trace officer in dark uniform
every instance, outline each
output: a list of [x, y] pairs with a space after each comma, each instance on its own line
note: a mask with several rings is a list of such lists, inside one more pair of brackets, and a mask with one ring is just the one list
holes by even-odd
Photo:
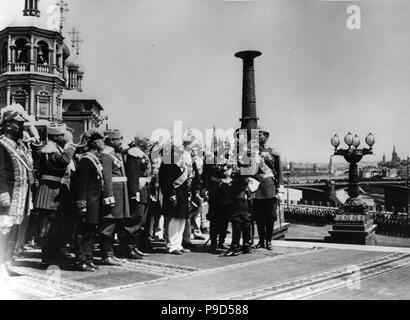
[[[58, 220], [58, 225], [62, 227], [59, 230], [59, 241], [61, 244], [60, 255], [72, 256], [72, 253], [67, 252], [68, 246], [73, 249], [72, 245], [74, 244], [76, 223], [77, 220], [76, 215], [77, 211], [75, 202], [74, 191], [73, 193], [79, 160], [83, 151], [83, 146], [77, 146], [75, 153], [62, 179], [60, 191], [61, 211]], [[71, 131], [67, 130], [65, 137], [66, 141], [73, 141], [73, 136]]]
[[[251, 253], [252, 237], [252, 229], [251, 224], [252, 218], [250, 212], [251, 191], [249, 187], [256, 171], [256, 161], [251, 158], [251, 152], [247, 152], [247, 155], [240, 151], [242, 143], [248, 144], [248, 150], [250, 150], [251, 141], [243, 139], [243, 136], [236, 130], [235, 135], [237, 143], [234, 150], [234, 155], [233, 157], [236, 161], [232, 171], [232, 197], [233, 201], [231, 221], [232, 225], [232, 240], [230, 249], [223, 255], [228, 256], [235, 256], [240, 254], [240, 250], [243, 253]], [[242, 236], [242, 247], [241, 249], [240, 242], [241, 234]], [[245, 160], [246, 155], [250, 161]]]
[[149, 190], [151, 179], [151, 163], [148, 156], [149, 148], [149, 142], [147, 137], [136, 136], [130, 149], [128, 149], [126, 158], [125, 169], [128, 181], [128, 189], [130, 204], [130, 218], [126, 219], [124, 228], [121, 231], [121, 244], [128, 256], [136, 259], [140, 259], [147, 255], [141, 251], [141, 242], [147, 243], [148, 232], [143, 229], [148, 217], [149, 199]]
[[120, 265], [114, 254], [113, 248], [114, 242], [114, 235], [116, 231], [121, 230], [125, 219], [130, 217], [128, 197], [127, 178], [125, 172], [122, 150], [123, 137], [119, 130], [114, 129], [105, 132], [105, 147], [100, 156], [100, 161], [103, 167], [103, 178], [104, 182], [103, 189], [103, 210], [99, 233], [102, 263], [106, 265]]
[[189, 249], [183, 247], [182, 243], [186, 220], [189, 216], [189, 207], [188, 182], [190, 174], [190, 170], [188, 165], [183, 158], [183, 151], [181, 147], [173, 145], [168, 145], [163, 148], [162, 157], [162, 161], [159, 173], [159, 180], [160, 188], [163, 194], [166, 230], [167, 249], [170, 254], [180, 255], [184, 253], [190, 253]]
[[60, 264], [59, 250], [64, 244], [61, 240], [59, 228], [66, 228], [58, 223], [62, 213], [61, 192], [61, 184], [68, 168], [72, 163], [72, 159], [76, 150], [76, 146], [70, 141], [66, 141], [67, 128], [65, 124], [56, 124], [52, 123], [47, 127], [47, 131], [49, 142], [40, 150], [40, 166], [39, 171], [40, 175], [40, 179], [39, 189], [36, 195], [35, 208], [39, 212], [42, 244], [42, 262], [46, 264]]
[[102, 171], [103, 169], [98, 157], [100, 153], [104, 148], [103, 133], [97, 129], [91, 129], [85, 133], [86, 141], [86, 146], [87, 152], [83, 154], [79, 162], [77, 174], [73, 190], [77, 208], [77, 219], [75, 241], [76, 263], [76, 269], [80, 271], [93, 271], [98, 268], [93, 262], [92, 247], [98, 225], [100, 214], [102, 193], [103, 177]]
[[253, 197], [253, 203], [254, 215], [257, 226], [259, 238], [259, 242], [256, 247], [259, 248], [267, 248], [268, 250], [272, 250], [271, 242], [273, 233], [274, 223], [277, 219], [277, 212], [279, 195], [279, 189], [283, 184], [282, 172], [279, 154], [274, 153], [272, 149], [266, 147], [266, 143], [269, 137], [269, 133], [259, 129], [259, 168], [254, 178], [260, 182], [260, 184]]
[[208, 190], [209, 194], [209, 209], [207, 217], [210, 222], [210, 229], [211, 253], [215, 253], [219, 249], [226, 250], [229, 248], [224, 244], [226, 236], [230, 217], [231, 219], [233, 202], [232, 193], [232, 173], [234, 164], [230, 155], [230, 151], [229, 146], [220, 145], [213, 157], [213, 163], [204, 165], [204, 189]]

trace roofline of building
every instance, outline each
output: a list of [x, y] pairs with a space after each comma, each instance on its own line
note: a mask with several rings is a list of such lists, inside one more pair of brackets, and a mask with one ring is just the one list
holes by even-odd
[[60, 33], [59, 31], [56, 31], [39, 28], [32, 26], [8, 26], [0, 31], [0, 37], [4, 35], [8, 35], [10, 33], [14, 31], [18, 31], [22, 33], [29, 31], [45, 34], [59, 38], [63, 42], [64, 38]]
[[96, 104], [100, 111], [104, 110], [104, 109], [99, 102], [95, 99], [89, 99], [73, 98], [64, 98], [63, 96], [63, 102], [65, 101], [67, 102], [74, 101], [72, 102], [81, 101], [94, 102]]

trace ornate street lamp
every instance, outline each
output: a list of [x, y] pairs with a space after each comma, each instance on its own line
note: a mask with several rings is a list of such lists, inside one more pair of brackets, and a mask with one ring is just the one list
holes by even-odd
[[363, 156], [373, 154], [372, 148], [375, 142], [374, 136], [370, 133], [366, 136], [365, 141], [369, 148], [359, 148], [361, 142], [358, 136], [349, 132], [344, 138], [347, 148], [338, 148], [340, 144], [340, 138], [335, 134], [331, 139], [331, 143], [334, 148], [334, 155], [343, 157], [349, 164], [348, 192], [349, 198], [345, 203], [342, 209], [336, 216], [333, 226], [333, 230], [329, 231], [331, 235], [330, 242], [361, 244], [375, 244], [375, 231], [376, 227], [366, 214], [366, 205], [362, 200], [358, 199], [359, 191], [359, 184], [358, 163], [362, 160]]
[[359, 194], [359, 185], [358, 164], [365, 155], [373, 154], [372, 147], [376, 141], [371, 133], [369, 133], [365, 140], [369, 147], [370, 148], [365, 148], [359, 149], [360, 141], [359, 137], [357, 135], [353, 136], [350, 132], [343, 138], [348, 147], [347, 149], [337, 149], [340, 144], [339, 138], [336, 134], [331, 138], [331, 143], [335, 149], [334, 151], [334, 155], [343, 156], [349, 164], [349, 184], [348, 193], [350, 198], [357, 198]]

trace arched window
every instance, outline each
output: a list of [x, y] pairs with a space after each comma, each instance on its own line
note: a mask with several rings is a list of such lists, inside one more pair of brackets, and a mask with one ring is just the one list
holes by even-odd
[[22, 88], [18, 88], [12, 95], [11, 98], [12, 98], [12, 102], [15, 103], [22, 105], [25, 110], [28, 111], [27, 109], [29, 104], [29, 95], [27, 91]]
[[37, 57], [37, 64], [40, 65], [49, 65], [49, 48], [48, 44], [44, 41], [40, 41], [38, 42]]
[[51, 97], [49, 93], [45, 90], [41, 90], [36, 96], [36, 114], [38, 118], [51, 118], [51, 114], [50, 110], [51, 104]]
[[28, 41], [25, 39], [18, 39], [15, 43], [16, 47], [15, 52], [15, 62], [18, 63], [28, 63], [29, 61], [29, 54]]

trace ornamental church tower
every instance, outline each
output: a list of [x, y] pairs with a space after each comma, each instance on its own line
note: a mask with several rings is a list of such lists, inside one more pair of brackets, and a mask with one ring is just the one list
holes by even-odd
[[11, 103], [20, 103], [27, 112], [35, 117], [42, 136], [44, 136], [44, 129], [49, 121], [62, 121], [62, 94], [65, 87], [65, 61], [70, 55], [69, 48], [65, 45], [60, 26], [51, 26], [41, 14], [39, 6], [39, 0], [19, 0], [24, 7], [18, 18], [4, 29], [0, 31], [0, 109]]

